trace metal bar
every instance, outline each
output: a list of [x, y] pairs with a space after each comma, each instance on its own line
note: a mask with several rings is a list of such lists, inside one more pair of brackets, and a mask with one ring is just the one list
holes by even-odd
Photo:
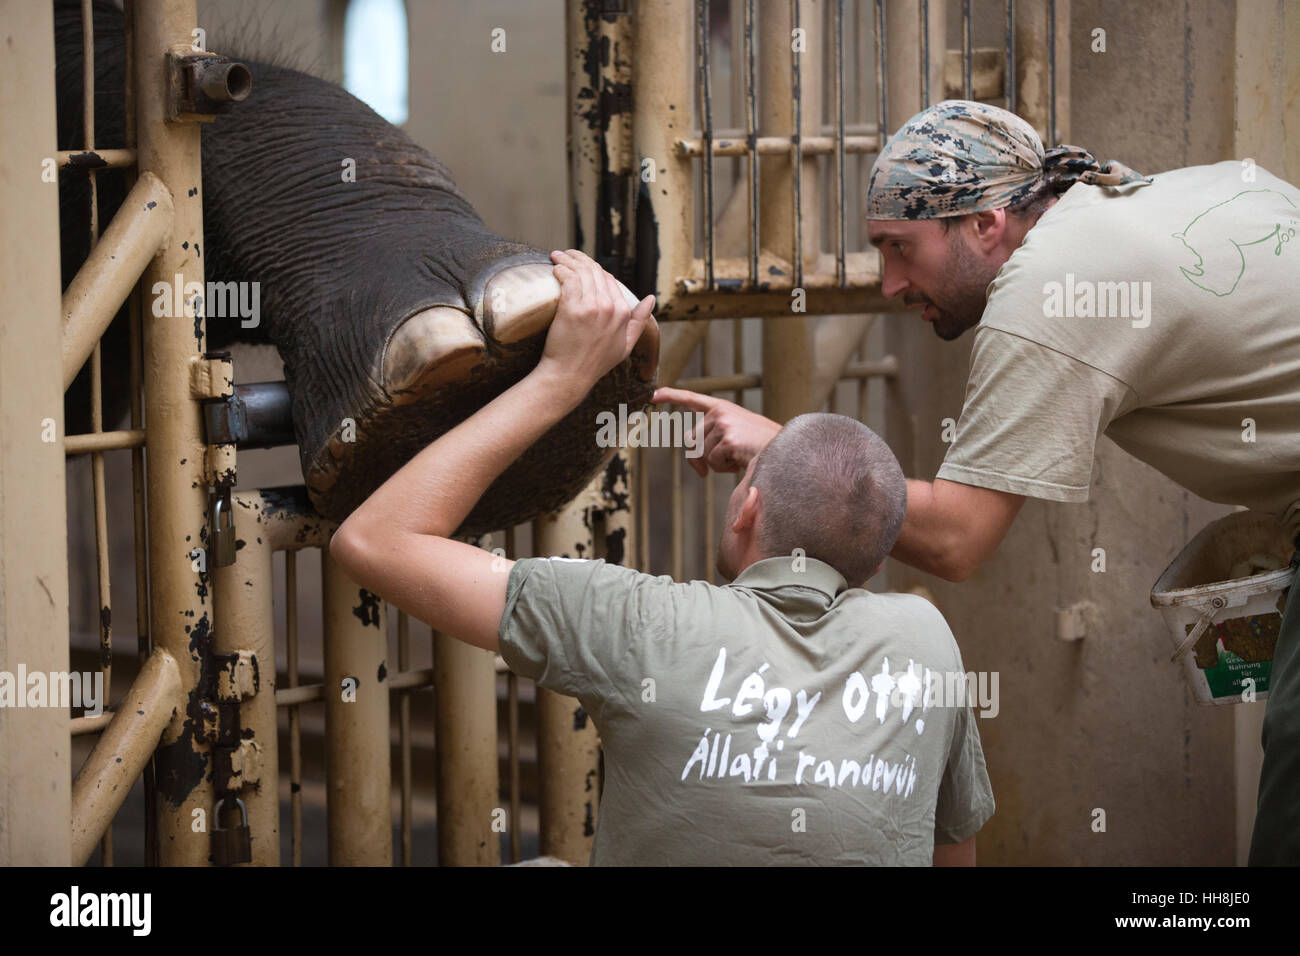
[[884, 41], [886, 26], [886, 14], [883, 0], [875, 0], [876, 68], [878, 103], [878, 141], [883, 145], [887, 141], [889, 132], [888, 117], [886, 43]]
[[759, 243], [759, 172], [757, 158], [756, 71], [754, 36], [754, 0], [745, 0], [743, 32], [743, 54], [745, 66], [745, 88], [744, 92], [746, 129], [745, 152], [748, 157], [747, 171], [749, 230], [749, 274], [751, 283], [758, 284]]
[[1048, 122], [1046, 147], [1050, 148], [1060, 141], [1057, 120], [1057, 74], [1056, 51], [1056, 0], [1047, 0], [1047, 46], [1049, 91], [1048, 96]]
[[[391, 690], [411, 690], [435, 687], [434, 667], [425, 668], [409, 670], [403, 670], [389, 676], [388, 681]], [[494, 666], [494, 674], [499, 672]]]
[[761, 376], [754, 386], [743, 384], [740, 380], [743, 371], [744, 361], [744, 319], [732, 319], [732, 337], [733, 375], [737, 380], [734, 386], [732, 401], [738, 405], [743, 405], [743, 392], [746, 387], [757, 387], [761, 382]]
[[[142, 272], [152, 262], [151, 274], [162, 278], [155, 258], [162, 242], [171, 235], [175, 214], [171, 192], [153, 172], [144, 172], [133, 187], [99, 242], [94, 247], [63, 295], [63, 387], [68, 388], [134, 287]], [[174, 275], [161, 280], [169, 290], [177, 280]]]
[[65, 453], [68, 457], [95, 452], [126, 449], [139, 449], [145, 446], [146, 433], [144, 429], [134, 428], [126, 430], [99, 432], [67, 436], [64, 443]]
[[636, 10], [636, 50], [632, 60], [632, 87], [635, 91], [633, 134], [635, 155], [652, 160], [656, 180], [640, 186], [636, 212], [639, 277], [633, 287], [639, 294], [655, 293], [657, 313], [675, 294], [674, 278], [689, 271], [695, 252], [694, 164], [673, 155], [672, 142], [689, 125], [694, 99], [691, 72], [681, 65], [693, 62], [693, 35], [696, 21], [689, 0], [666, 0], [658, 3], [638, 3]]
[[1010, 70], [1015, 96], [1015, 112], [1031, 124], [1040, 135], [1047, 147], [1068, 139], [1069, 65], [1068, 37], [1054, 36], [1055, 21], [1069, 23], [1069, 7], [1065, 0], [1020, 0], [1015, 7], [1014, 28], [1014, 69]]
[[[149, 628], [147, 569], [147, 533], [145, 509], [145, 470], [143, 444], [131, 448], [133, 517], [134, 525], [134, 563], [138, 666], [142, 668], [152, 652]], [[138, 283], [128, 298], [130, 409], [130, 431], [143, 433], [143, 421], [141, 292]], [[144, 800], [144, 863], [149, 866], [158, 866], [157, 790], [154, 760], [152, 756], [143, 773]], [[138, 180], [136, 146], [135, 83], [126, 82], [123, 89], [125, 147], [132, 158], [126, 174], [127, 186], [133, 189]], [[133, 2], [125, 5], [125, 39], [124, 76], [134, 77], [134, 51]], [[102, 155], [118, 151], [98, 151]]]
[[[793, 215], [792, 227], [794, 284], [795, 288], [803, 288], [803, 226], [802, 195], [803, 173], [802, 125], [803, 107], [802, 72], [799, 49], [792, 44], [791, 63], [791, 88], [793, 104], [793, 129], [791, 138], [793, 149], [793, 166], [791, 174], [793, 191], [792, 211]], [[795, 32], [800, 31], [800, 0], [790, 0], [791, 19]]]
[[[599, 770], [599, 749], [596, 728], [577, 700], [537, 687], [536, 706], [538, 729], [538, 802], [541, 825], [540, 852], [575, 865], [585, 865], [589, 860], [594, 833], [598, 796], [592, 784]], [[533, 527], [534, 552], [539, 555], [573, 556], [594, 554], [595, 540], [589, 519], [590, 511], [600, 500], [600, 486], [604, 479], [603, 471], [565, 509], [534, 521]]]
[[636, 499], [638, 519], [638, 569], [646, 573], [650, 572], [650, 546], [649, 513], [646, 503], [649, 499], [648, 455], [644, 448], [637, 448], [638, 465], [636, 476], [638, 491]]
[[258, 664], [258, 692], [237, 702], [240, 746], [255, 748], [259, 767], [258, 780], [237, 780], [238, 797], [245, 802], [252, 839], [252, 864], [260, 866], [280, 866], [279, 761], [277, 729], [273, 566], [274, 538], [268, 527], [271, 519], [264, 510], [262, 496], [255, 492], [232, 495], [232, 513], [236, 538], [245, 542], [236, 551], [233, 564], [213, 568], [214, 613], [222, 625], [213, 635], [213, 652], [218, 655], [232, 655], [239, 651], [252, 652]]
[[[401, 774], [400, 779], [401, 817], [400, 828], [401, 866], [412, 866], [412, 770], [410, 704], [409, 692], [404, 689], [399, 692], [399, 738]], [[399, 610], [397, 618], [398, 658], [398, 672], [405, 672], [409, 667], [410, 650], [409, 627], [409, 615]], [[390, 690], [394, 688], [395, 681], [390, 681]]]
[[494, 811], [499, 807], [499, 778], [496, 719], [496, 684], [493, 654], [441, 633], [433, 634], [433, 672], [437, 758], [437, 832], [439, 865], [498, 865], [500, 861], [500, 839], [492, 825]]
[[166, 650], [158, 649], [149, 659], [123, 698], [113, 720], [103, 732], [72, 784], [71, 819], [72, 860], [78, 867], [87, 861], [131, 789], [131, 785], [149, 760], [161, 734], [180, 708], [182, 673], [174, 658]]
[[116, 714], [116, 710], [106, 710], [102, 713], [95, 716], [72, 718], [70, 722], [70, 736], [81, 736], [101, 733], [109, 724]]
[[510, 671], [507, 675], [507, 713], [508, 757], [510, 796], [510, 828], [509, 832], [510, 860], [511, 864], [521, 862], [521, 802], [520, 785], [518, 677]]
[[962, 0], [962, 24], [963, 46], [962, 51], [963, 99], [971, 100], [973, 95], [972, 74], [972, 48], [971, 25], [971, 0]]
[[[683, 277], [678, 280], [673, 310], [655, 317], [662, 322], [684, 319], [713, 318], [740, 318], [768, 314], [761, 326], [765, 327], [778, 319], [770, 315], [773, 305], [772, 292], [789, 293], [794, 287], [788, 282], [763, 284], [762, 291], [738, 289], [732, 292], [724, 285], [715, 293], [704, 292], [702, 280], [691, 277]], [[849, 282], [844, 289], [834, 287], [835, 277], [831, 271], [805, 275], [806, 311], [807, 315], [861, 312], [886, 312], [898, 306], [880, 294], [878, 282], [869, 282], [854, 274], [853, 259], [860, 254], [850, 253], [849, 258]], [[737, 279], [738, 284], [748, 280]]]
[[290, 707], [292, 714], [297, 707], [306, 703], [325, 700], [325, 684], [294, 684], [287, 687], [277, 689], [275, 696], [277, 707]]
[[132, 168], [136, 162], [136, 152], [134, 148], [96, 149], [87, 147], [77, 150], [60, 150], [55, 153], [58, 169], [73, 171], [86, 171], [115, 168]]
[[[159, 857], [163, 865], [205, 865], [211, 852], [209, 836], [191, 829], [197, 808], [210, 815], [214, 809], [208, 745], [196, 736], [185, 703], [198, 704], [198, 681], [209, 647], [214, 624], [207, 600], [208, 575], [197, 567], [191, 553], [207, 534], [207, 483], [204, 471], [205, 450], [199, 404], [191, 394], [190, 365], [195, 356], [205, 351], [205, 323], [201, 313], [193, 322], [156, 319], [144, 323], [145, 417], [149, 430], [147, 496], [151, 637], [156, 649], [166, 650], [177, 662], [181, 674], [180, 707], [164, 733], [156, 759], [160, 788]], [[194, 0], [137, 0], [134, 6], [135, 54], [134, 75], [141, 182], [148, 171], [162, 174], [173, 198], [172, 226], [164, 249], [150, 261], [143, 278], [146, 284], [203, 282], [202, 262], [191, 251], [203, 245], [202, 197], [189, 189], [201, 180], [199, 124], [168, 121], [161, 63], [172, 46], [189, 47], [196, 20]]]
[[[753, 153], [762, 156], [788, 156], [793, 152], [794, 138], [786, 135], [768, 135], [754, 138], [753, 144], [737, 138], [713, 138], [709, 147], [713, 156], [740, 157]], [[834, 127], [831, 135], [814, 135], [801, 137], [802, 151], [805, 156], [824, 155], [834, 155], [840, 147]], [[878, 151], [882, 140], [876, 135], [844, 135], [843, 140], [843, 152], [850, 154], [867, 154]], [[703, 157], [707, 151], [703, 140], [694, 138], [683, 138], [674, 141], [672, 147], [674, 154], [686, 158]]]
[[713, 269], [715, 252], [712, 147], [712, 114], [709, 57], [709, 0], [696, 0], [695, 40], [697, 80], [703, 149], [702, 182], [703, 208], [705, 236], [705, 283], [711, 291], [714, 287]]
[[747, 389], [761, 387], [763, 378], [761, 374], [748, 374], [705, 376], [679, 380], [674, 387], [682, 389], [705, 393], [714, 393], [731, 390], [737, 392]]
[[930, 91], [930, 54], [929, 33], [930, 21], [928, 0], [920, 0], [921, 59], [920, 68], [920, 78], [923, 107], [930, 105], [931, 100]]
[[1005, 35], [1004, 90], [1006, 98], [1006, 110], [1015, 111], [1016, 97], [1016, 73], [1015, 18], [1015, 0], [1005, 0]]
[[330, 865], [392, 865], [389, 693], [385, 679], [387, 648], [384, 602], [355, 584], [324, 549], [321, 555], [324, 598], [324, 674], [326, 687], [327, 817]]
[[844, 38], [843, 34], [844, 0], [837, 0], [835, 11], [835, 30], [834, 80], [836, 117], [835, 130], [836, 149], [835, 156], [836, 199], [836, 273], [842, 288], [846, 285], [847, 279], [845, 258], [846, 252], [846, 224], [844, 166], [845, 159], [844, 138], [845, 127], [844, 112]]
[[[301, 791], [302, 773], [300, 712], [298, 707], [292, 705], [289, 710], [290, 774], [291, 838], [292, 866], [302, 866], [302, 796]], [[279, 688], [276, 692], [277, 707], [282, 694], [293, 692], [299, 685], [299, 651], [297, 617], [297, 590], [296, 551], [285, 551], [286, 634], [287, 646], [287, 688]]]
[[[713, 476], [711, 471], [704, 477], [704, 504], [705, 514], [703, 530], [704, 536], [702, 554], [705, 579], [710, 581], [714, 579], [713, 565], [715, 532], [715, 500]], [[701, 375], [705, 378], [711, 377], [711, 334], [706, 333], [701, 343]], [[710, 323], [710, 333], [712, 328]]]
[[[519, 863], [521, 858], [521, 834], [522, 830], [521, 811], [519, 733], [519, 712], [518, 677], [510, 670], [506, 672], [507, 695], [507, 754], [510, 802], [509, 813], [509, 831], [510, 863]], [[505, 546], [507, 558], [514, 560], [517, 554], [516, 529], [512, 526], [505, 531]]]
[[879, 359], [851, 364], [844, 369], [842, 378], [847, 379], [865, 380], [873, 378], [891, 378], [897, 376], [900, 369], [900, 364], [897, 356], [889, 355]]
[[[100, 662], [103, 682], [102, 691], [104, 701], [111, 699], [111, 574], [108, 558], [108, 538], [103, 461], [102, 454], [94, 453], [91, 464], [99, 628]], [[94, 32], [92, 0], [82, 0], [81, 9], [82, 28], [83, 146], [92, 151], [95, 145], [94, 60]], [[103, 425], [102, 392], [102, 349], [97, 337], [90, 355], [90, 412], [92, 432], [101, 432]], [[99, 239], [98, 186], [96, 172], [92, 169], [88, 172], [89, 224], [88, 254], [92, 256]], [[105, 825], [100, 845], [102, 866], [113, 866], [112, 827], [111, 818]]]
[[671, 574], [674, 580], [682, 581], [684, 572], [684, 545], [683, 534], [684, 512], [684, 500], [682, 492], [682, 471], [684, 464], [677, 456], [673, 456], [671, 467], [672, 474], [671, 483], [670, 513], [671, 517]]

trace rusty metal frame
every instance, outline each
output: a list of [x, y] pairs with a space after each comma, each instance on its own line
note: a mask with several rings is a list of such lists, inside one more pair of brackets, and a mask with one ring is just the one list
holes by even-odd
[[[0, 831], [0, 861], [85, 862], [98, 845], [112, 864], [111, 823], [135, 777], [145, 773], [151, 863], [206, 865], [209, 837], [192, 826], [198, 810], [212, 815], [218, 789], [240, 793], [248, 806], [255, 865], [279, 864], [277, 710], [290, 712], [289, 782], [301, 784], [298, 709], [319, 700], [327, 707], [330, 860], [342, 864], [391, 864], [390, 693], [398, 696], [402, 861], [411, 856], [410, 692], [433, 687], [438, 698], [440, 862], [498, 863], [497, 679], [502, 660], [438, 637], [433, 669], [409, 669], [409, 621], [397, 617], [398, 667], [388, 674], [384, 606], [371, 595], [371, 619], [353, 613], [369, 600], [324, 557], [326, 619], [324, 684], [303, 687], [297, 677], [296, 551], [327, 547], [332, 528], [292, 495], [271, 489], [230, 496], [243, 547], [228, 567], [196, 560], [195, 542], [209, 541], [210, 487], [230, 487], [234, 447], [206, 445], [200, 405], [231, 391], [230, 362], [205, 352], [202, 316], [143, 321], [135, 282], [203, 282], [202, 265], [186, 251], [202, 240], [198, 116], [171, 117], [160, 62], [189, 55], [195, 0], [136, 0], [128, 3], [127, 140], [103, 149], [93, 139], [93, 35], [85, 33], [85, 140], [82, 150], [49, 151], [62, 175], [87, 175], [94, 195], [98, 168], [133, 170], [134, 188], [62, 299], [61, 345], [23, 377], [6, 354], [4, 384], [70, 378], [91, 362], [93, 432], [63, 439], [64, 455], [92, 455], [100, 600], [108, 608], [109, 588], [102, 454], [129, 448], [133, 460], [140, 673], [112, 711], [58, 725], [100, 739], [72, 785], [48, 807], [66, 806], [67, 829], [46, 813], [21, 835], [10, 821]], [[845, 0], [821, 7], [804, 0], [765, 5], [736, 0], [744, 129], [739, 135], [713, 129], [708, 0], [594, 4], [571, 0], [566, 7], [574, 241], [642, 291], [655, 291], [672, 334], [666, 334], [660, 380], [741, 400], [746, 390], [761, 389], [764, 412], [780, 419], [833, 402], [834, 382], [857, 382], [856, 414], [866, 417], [866, 383], [898, 373], [897, 357], [869, 353], [865, 313], [880, 308], [875, 254], [846, 248], [846, 157], [877, 150], [893, 119], [909, 115], [936, 90], [953, 90], [952, 55], [930, 57], [944, 36], [944, 5], [923, 0], [874, 0], [855, 5], [855, 22], [873, 22], [879, 104], [874, 125], [845, 122]], [[1068, 0], [1006, 0], [1005, 50], [999, 63], [970, 46], [969, 3], [963, 3], [963, 45], [953, 65], [963, 92], [985, 98], [1000, 95], [1053, 141], [1068, 135], [1067, 41], [1054, 27], [1068, 20]], [[575, 702], [543, 691], [537, 697], [542, 852], [578, 864], [588, 858], [599, 799], [599, 740]], [[621, 539], [623, 560], [650, 569], [648, 460], [645, 451], [624, 454], [569, 507], [532, 527], [534, 552], [614, 557], [607, 542]], [[102, 431], [98, 338], [124, 302], [132, 321], [132, 421], [128, 430]], [[826, 10], [833, 121], [821, 124], [822, 78], [789, 49], [790, 30], [815, 23]], [[520, 856], [519, 685], [506, 676], [511, 862]], [[0, 725], [5, 821], [23, 820], [19, 765], [48, 760]], [[274, 552], [284, 551], [289, 641], [288, 687], [276, 688], [271, 571]], [[714, 159], [743, 156], [748, 164], [739, 198], [714, 215]], [[678, 467], [672, 480], [671, 568], [684, 573], [687, 497]], [[24, 644], [9, 616], [0, 621], [0, 659], [67, 661], [66, 646], [52, 657]], [[819, 157], [828, 155], [835, 209], [831, 249], [821, 249]], [[732, 369], [715, 375], [710, 351], [712, 318], [731, 318]], [[6, 498], [0, 584], [13, 592], [15, 511]], [[743, 317], [761, 315], [762, 371], [747, 370]], [[53, 546], [36, 563], [60, 565], [42, 578], [67, 605], [66, 554]], [[10, 467], [19, 453], [43, 460], [16, 438], [27, 426], [17, 422], [0, 443], [0, 464]], [[711, 561], [717, 498], [712, 480], [703, 489], [704, 552]], [[294, 863], [301, 860], [301, 793], [291, 796]], [[100, 633], [105, 679], [111, 677], [112, 633], [106, 616]], [[46, 9], [23, 19], [28, 36], [53, 29]], [[48, 213], [21, 206], [37, 233], [49, 241]], [[788, 294], [799, 287], [808, 293], [807, 313], [791, 314]], [[32, 292], [32, 311], [55, 319], [55, 301]], [[47, 621], [47, 612], [11, 604], [23, 621]], [[53, 120], [52, 83], [34, 112]], [[349, 677], [358, 683], [354, 702], [339, 694]], [[698, 375], [680, 378], [698, 349]], [[47, 494], [49, 478], [23, 486]], [[233, 721], [243, 740], [222, 739]], [[515, 557], [515, 531], [509, 529], [505, 549]], [[761, 63], [766, 94], [754, 93]], [[145, 446], [154, 471], [145, 482]]]

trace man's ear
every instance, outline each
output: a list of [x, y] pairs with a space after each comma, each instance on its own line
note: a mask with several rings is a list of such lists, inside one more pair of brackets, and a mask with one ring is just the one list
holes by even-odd
[[1006, 230], [1007, 224], [1006, 220], [1007, 214], [1005, 208], [999, 208], [975, 213], [971, 215], [971, 219], [975, 246], [979, 251], [988, 252], [997, 247], [1001, 241]]
[[761, 503], [758, 489], [751, 484], [747, 489], [736, 518], [731, 529], [738, 534], [756, 528], [761, 511]]

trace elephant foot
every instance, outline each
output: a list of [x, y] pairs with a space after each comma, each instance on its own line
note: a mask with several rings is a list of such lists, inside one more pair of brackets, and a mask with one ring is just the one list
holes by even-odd
[[[423, 307], [397, 319], [372, 358], [354, 365], [359, 383], [343, 403], [313, 403], [295, 389], [295, 420], [307, 489], [319, 513], [341, 521], [401, 466], [437, 438], [523, 378], [538, 363], [561, 293], [550, 263], [532, 252], [495, 263], [467, 289], [465, 299]], [[513, 526], [557, 509], [580, 492], [615, 450], [597, 446], [597, 415], [626, 403], [629, 410], [643, 408], [652, 396], [658, 358], [658, 329], [652, 318], [628, 359], [602, 379], [578, 407], [548, 431], [492, 484], [458, 531], [459, 536], [473, 536]], [[624, 288], [629, 305], [635, 305], [635, 296]]]

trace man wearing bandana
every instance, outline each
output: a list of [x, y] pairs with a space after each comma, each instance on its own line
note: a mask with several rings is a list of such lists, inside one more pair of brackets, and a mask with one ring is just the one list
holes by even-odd
[[[1300, 531], [1300, 190], [1250, 163], [1226, 162], [1144, 176], [1070, 145], [1046, 149], [1030, 125], [1010, 112], [973, 101], [942, 101], [911, 118], [886, 144], [873, 167], [866, 205], [869, 238], [882, 255], [882, 292], [916, 308], [945, 341], [975, 329], [965, 401], [954, 439], [933, 483], [909, 479], [906, 521], [891, 556], [952, 581], [962, 581], [995, 552], [1027, 496], [1070, 503], [1088, 500], [1095, 443], [1103, 432], [1125, 450], [1203, 498], [1275, 515], [1293, 537]], [[1263, 733], [1264, 759], [1250, 864], [1300, 864], [1300, 601], [1289, 601], [1275, 652]], [[661, 388], [654, 398], [703, 410], [703, 461], [720, 472], [741, 470], [781, 426], [721, 399]]]

